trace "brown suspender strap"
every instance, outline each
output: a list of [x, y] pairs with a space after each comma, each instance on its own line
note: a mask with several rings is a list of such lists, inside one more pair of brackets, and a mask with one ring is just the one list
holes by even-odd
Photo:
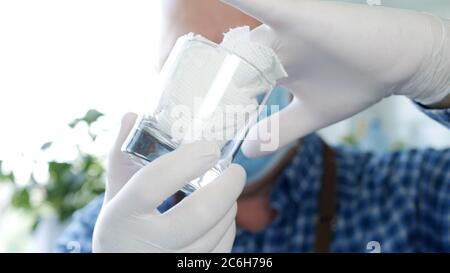
[[[325, 143], [323, 143], [323, 173], [321, 183], [321, 188], [318, 203], [318, 216], [316, 222], [314, 252], [319, 253], [328, 253], [331, 243], [335, 221], [336, 201], [336, 167], [334, 150]], [[291, 159], [298, 147], [298, 144], [293, 150], [293, 152], [288, 154], [287, 158]], [[177, 202], [181, 200], [184, 197], [178, 193], [176, 198]]]
[[318, 216], [316, 222], [314, 252], [319, 253], [328, 253], [330, 248], [335, 222], [336, 200], [336, 168], [334, 151], [328, 145], [324, 143], [323, 147], [324, 147], [323, 173], [322, 177], [320, 194], [318, 202]]

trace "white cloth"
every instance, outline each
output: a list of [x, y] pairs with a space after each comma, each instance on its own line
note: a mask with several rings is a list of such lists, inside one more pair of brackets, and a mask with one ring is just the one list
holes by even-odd
[[246, 127], [249, 115], [255, 115], [259, 105], [257, 97], [270, 91], [275, 85], [277, 80], [287, 75], [280, 61], [272, 49], [261, 43], [251, 40], [250, 27], [238, 27], [224, 34], [223, 42], [216, 45], [202, 36], [191, 33], [183, 36], [178, 39], [161, 72], [161, 81], [164, 85], [161, 90], [164, 94], [155, 115], [159, 128], [167, 135], [181, 143], [202, 139], [216, 141], [220, 148]]

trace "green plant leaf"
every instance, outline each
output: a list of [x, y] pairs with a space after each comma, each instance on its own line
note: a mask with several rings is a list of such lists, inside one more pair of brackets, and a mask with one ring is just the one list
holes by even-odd
[[29, 192], [27, 188], [22, 188], [15, 191], [12, 197], [11, 203], [14, 207], [23, 209], [27, 210], [31, 209], [31, 205]]
[[99, 118], [104, 115], [104, 114], [94, 109], [89, 109], [91, 110], [88, 110], [84, 116], [85, 117], [75, 119], [71, 122], [69, 124], [70, 127], [73, 128], [80, 122], [86, 122], [89, 126], [93, 123], [97, 121], [98, 119]]
[[83, 119], [88, 125], [90, 125], [98, 120], [98, 118], [99, 118], [104, 115], [104, 114], [94, 109], [90, 109], [85, 115]]
[[347, 145], [353, 146], [357, 146], [358, 145], [358, 141], [356, 137], [353, 135], [347, 135], [342, 138], [342, 142]]
[[54, 144], [51, 142], [47, 142], [45, 143], [41, 146], [41, 150], [46, 150], [52, 146], [50, 145]]
[[95, 140], [97, 136], [97, 135], [93, 133], [90, 131], [88, 133], [92, 140], [92, 141], [96, 141]]
[[0, 182], [14, 182], [15, 180], [14, 174], [11, 172], [5, 173], [2, 168], [3, 161], [0, 160]]
[[[33, 175], [31, 176], [29, 186], [25, 188], [18, 188], [15, 184], [15, 189], [11, 201], [12, 206], [23, 209], [37, 220], [34, 224], [35, 227], [40, 218], [45, 212], [45, 208], [49, 208], [56, 213], [60, 220], [68, 219], [75, 211], [85, 206], [105, 190], [105, 172], [101, 158], [96, 156], [84, 153], [78, 149], [78, 155], [75, 160], [64, 162], [51, 161], [47, 162], [48, 166], [48, 181], [44, 184], [40, 184], [36, 182]], [[91, 125], [97, 121], [103, 114], [96, 110], [92, 109], [85, 113], [83, 117], [75, 119], [68, 125], [73, 128], [80, 122], [85, 122], [89, 127], [86, 133], [95, 141], [96, 135], [91, 132]], [[40, 187], [39, 190], [46, 196], [41, 200], [31, 202], [30, 198], [31, 192], [37, 188], [34, 187]], [[0, 180], [4, 179], [14, 181], [14, 177], [12, 172], [5, 173], [2, 169], [0, 160]], [[49, 141], [41, 146], [41, 150], [45, 150], [51, 147], [53, 142]]]
[[78, 123], [82, 121], [83, 120], [78, 118], [76, 119], [75, 119], [68, 124], [70, 128], [74, 128]]

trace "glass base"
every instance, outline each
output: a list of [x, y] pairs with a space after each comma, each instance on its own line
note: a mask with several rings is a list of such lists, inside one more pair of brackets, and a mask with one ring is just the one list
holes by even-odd
[[[135, 128], [133, 132], [125, 142], [122, 148], [123, 152], [127, 153], [131, 160], [140, 166], [144, 166], [161, 156], [174, 150], [171, 146], [175, 145], [166, 139], [162, 142], [165, 136], [159, 132], [156, 128], [147, 126], [146, 129], [140, 128]], [[221, 151], [223, 157], [214, 167], [198, 178], [191, 181], [181, 189], [187, 195], [207, 185], [219, 176], [231, 163], [231, 154], [224, 152], [228, 149], [228, 144]], [[230, 156], [224, 156], [228, 154]]]

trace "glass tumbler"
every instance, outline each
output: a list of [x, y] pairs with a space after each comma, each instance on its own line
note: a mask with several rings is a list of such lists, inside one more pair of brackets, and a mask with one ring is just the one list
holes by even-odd
[[157, 82], [158, 86], [152, 91], [152, 99], [148, 103], [148, 110], [140, 114], [132, 130], [122, 147], [122, 151], [130, 155], [137, 164], [145, 165], [162, 155], [176, 149], [179, 145], [199, 140], [215, 141], [221, 150], [221, 156], [217, 164], [210, 170], [198, 178], [187, 182], [186, 186], [181, 190], [188, 194], [204, 186], [213, 180], [229, 166], [238, 150], [250, 127], [256, 123], [260, 112], [263, 108], [275, 84], [248, 59], [244, 56], [240, 56], [201, 36], [192, 33], [179, 38], [162, 68]]

